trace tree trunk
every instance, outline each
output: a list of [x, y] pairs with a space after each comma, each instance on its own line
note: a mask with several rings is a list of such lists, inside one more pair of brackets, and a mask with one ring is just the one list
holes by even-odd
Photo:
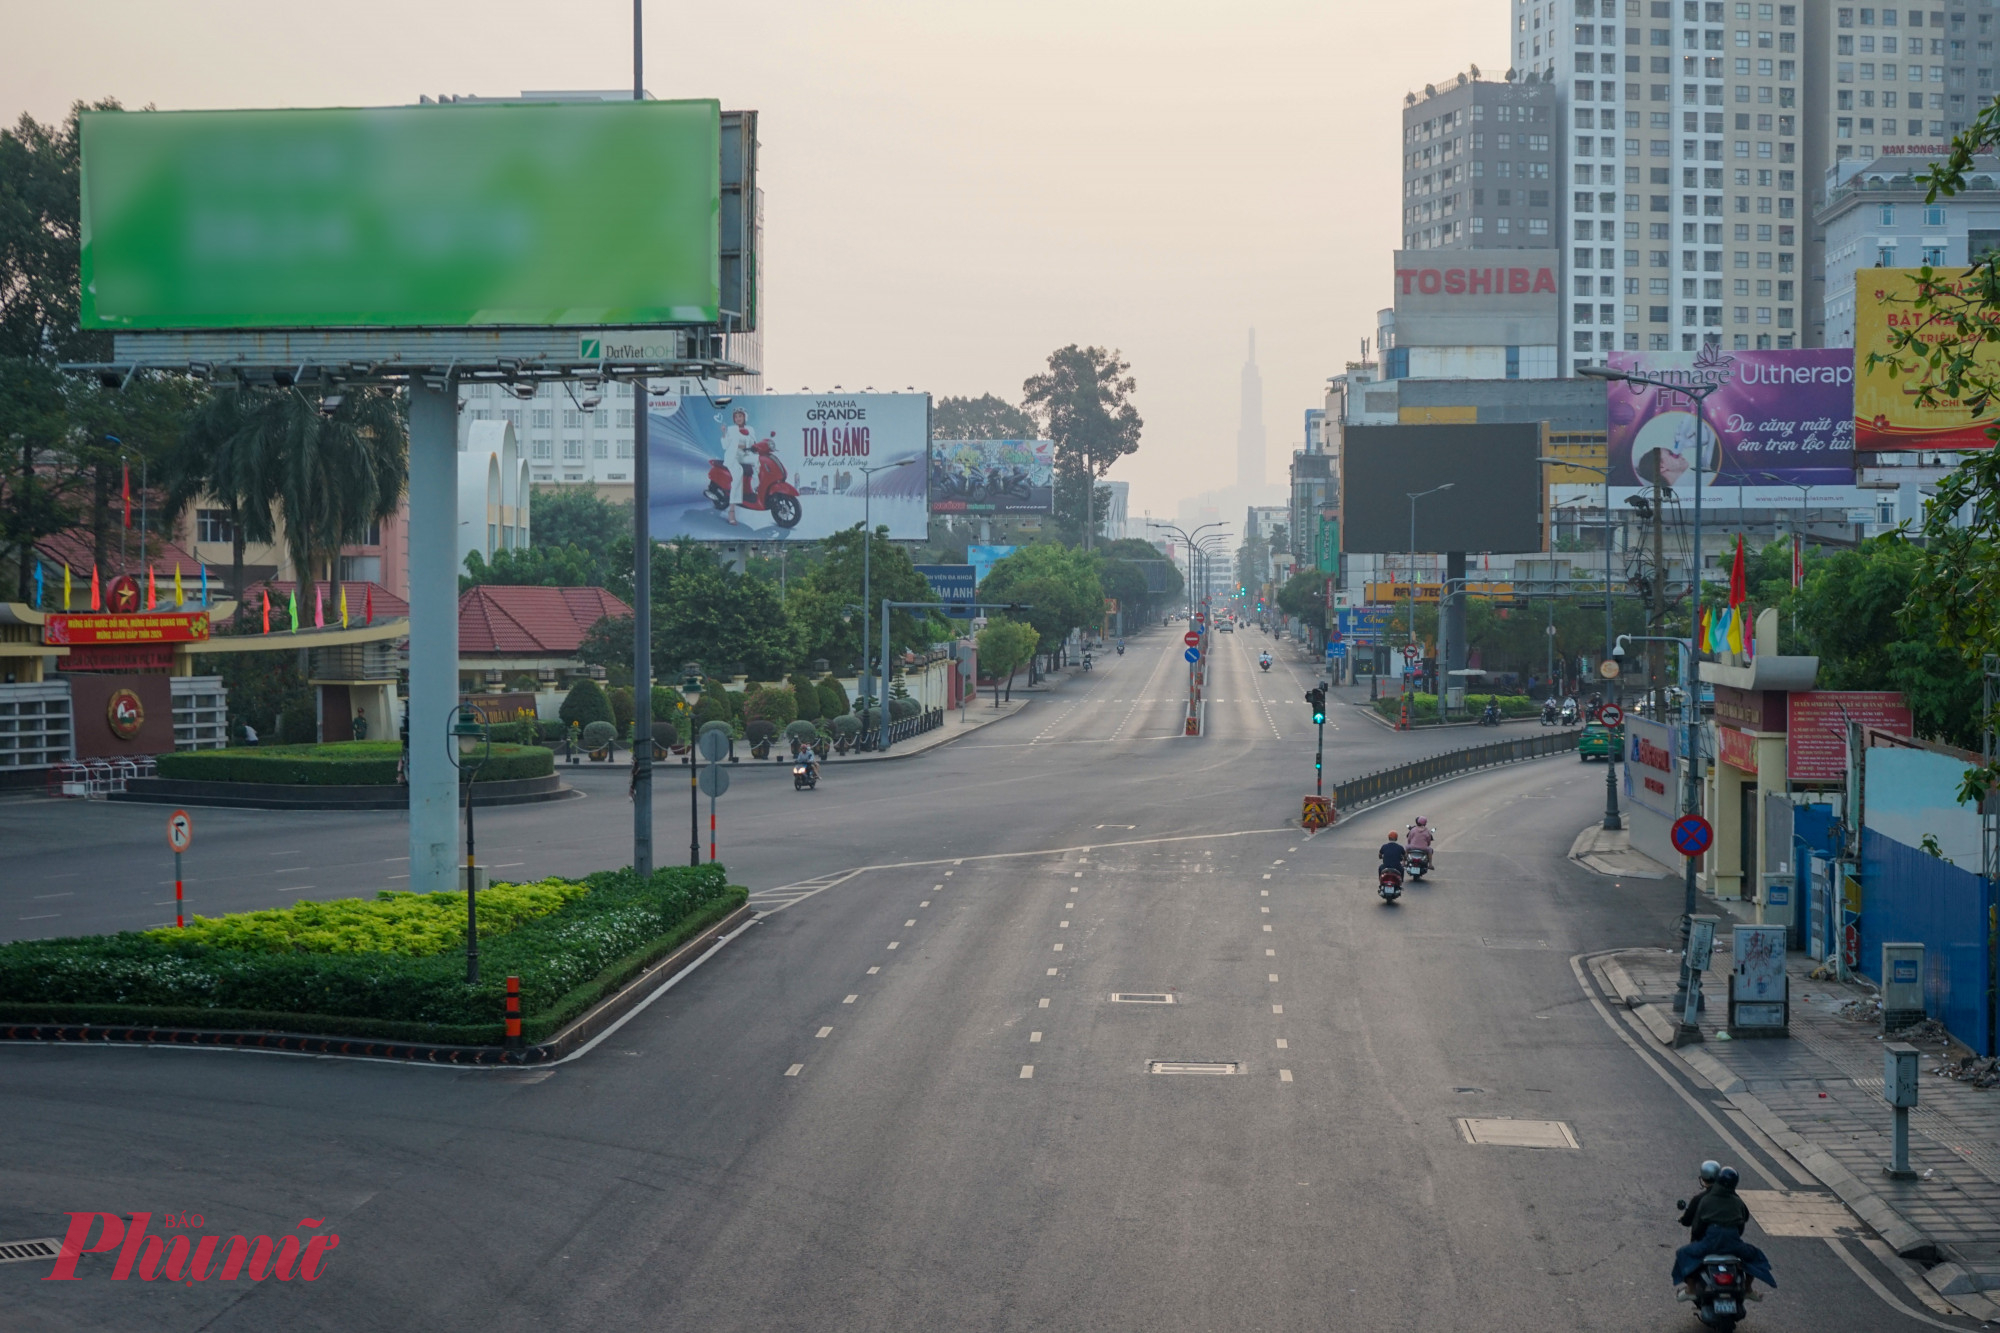
[[1006, 684], [1006, 700], [1011, 703], [1011, 686], [1016, 672], [1018, 668], [1010, 665], [1010, 669]]
[[26, 603], [30, 600], [31, 571], [30, 566], [34, 559], [35, 535], [28, 520], [34, 511], [34, 444], [24, 437], [22, 447], [21, 485], [18, 493], [23, 535], [18, 554], [18, 587], [17, 600]]

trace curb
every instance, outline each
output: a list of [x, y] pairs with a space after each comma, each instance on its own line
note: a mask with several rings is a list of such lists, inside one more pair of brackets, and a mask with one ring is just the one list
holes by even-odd
[[295, 1033], [76, 1024], [0, 1024], [0, 1043], [74, 1045], [133, 1045], [242, 1050], [455, 1066], [515, 1067], [552, 1064], [578, 1054], [597, 1037], [657, 993], [662, 972], [670, 972], [668, 986], [752, 922], [758, 910], [746, 903], [654, 962], [547, 1041], [514, 1051], [501, 1046], [468, 1046]]

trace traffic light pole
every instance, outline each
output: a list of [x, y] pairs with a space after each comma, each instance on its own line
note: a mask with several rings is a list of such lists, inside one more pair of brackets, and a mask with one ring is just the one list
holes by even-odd
[[1316, 742], [1315, 767], [1315, 795], [1323, 795], [1323, 749], [1324, 723], [1322, 714], [1322, 719], [1318, 725], [1318, 738]]

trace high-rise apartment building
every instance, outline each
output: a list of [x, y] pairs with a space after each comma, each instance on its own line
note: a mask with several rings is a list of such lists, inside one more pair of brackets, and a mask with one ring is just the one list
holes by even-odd
[[1403, 250], [1549, 248], [1557, 244], [1557, 99], [1555, 86], [1541, 81], [1503, 82], [1481, 79], [1476, 68], [1406, 96], [1403, 114]]
[[1564, 238], [1564, 346], [1569, 369], [1599, 361], [1610, 350], [1692, 350], [1711, 340], [1732, 348], [1804, 346], [1800, 282], [1808, 164], [1802, 155], [1801, 106], [1807, 30], [1818, 0], [1513, 0], [1515, 74], [1552, 80], [1557, 95], [1559, 228]]

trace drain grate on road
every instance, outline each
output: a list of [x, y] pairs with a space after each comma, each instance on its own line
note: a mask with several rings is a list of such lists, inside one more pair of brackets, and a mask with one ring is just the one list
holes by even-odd
[[1777, 1190], [1738, 1190], [1739, 1194], [1760, 1228], [1772, 1236], [1825, 1237], [1848, 1237], [1863, 1234], [1861, 1225], [1840, 1200], [1832, 1195], [1815, 1193], [1795, 1193]]
[[1235, 1075], [1241, 1072], [1240, 1062], [1200, 1062], [1155, 1060], [1148, 1062], [1147, 1071], [1152, 1074]]
[[37, 1260], [53, 1260], [59, 1257], [61, 1250], [60, 1242], [54, 1238], [40, 1238], [13, 1242], [0, 1242], [0, 1263], [6, 1263]]
[[1457, 1122], [1462, 1135], [1468, 1143], [1487, 1146], [1509, 1146], [1543, 1149], [1580, 1149], [1580, 1144], [1569, 1126], [1564, 1122], [1548, 1120], [1520, 1120], [1505, 1118], [1460, 1118]]
[[1117, 1003], [1152, 1004], [1173, 1004], [1177, 1001], [1172, 993], [1121, 993], [1110, 994], [1110, 1002]]

